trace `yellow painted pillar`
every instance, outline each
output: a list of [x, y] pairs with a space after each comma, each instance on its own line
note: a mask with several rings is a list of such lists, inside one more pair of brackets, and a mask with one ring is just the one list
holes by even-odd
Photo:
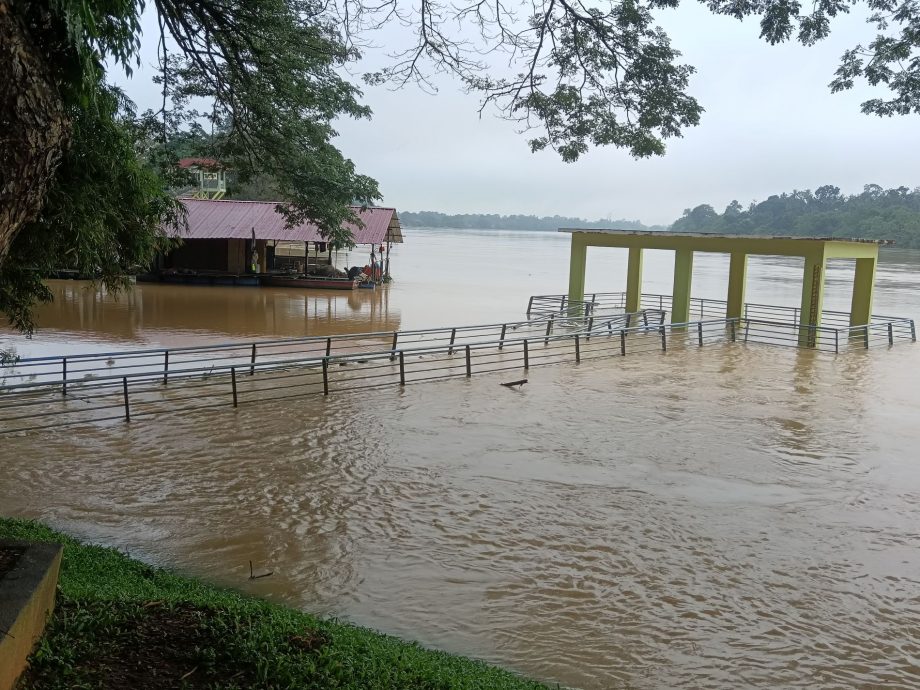
[[585, 270], [586, 264], [586, 240], [578, 235], [577, 233], [573, 233], [571, 237], [569, 285], [568, 298], [569, 302], [581, 302], [584, 298]]
[[690, 306], [692, 279], [693, 251], [689, 249], [677, 249], [675, 253], [675, 259], [672, 298], [672, 309], [671, 324], [686, 324], [690, 318]]
[[850, 318], [850, 326], [858, 326], [870, 324], [871, 319], [872, 305], [877, 257], [856, 259], [856, 266], [854, 278]]
[[742, 252], [731, 252], [730, 257], [726, 318], [740, 318], [744, 316], [744, 307], [746, 282], [747, 254]]
[[806, 326], [821, 326], [821, 315], [823, 307], [823, 298], [826, 264], [824, 252], [820, 251], [805, 257], [799, 319], [799, 345], [809, 347], [815, 347], [817, 334], [815, 329]]
[[627, 313], [639, 312], [641, 306], [642, 272], [642, 248], [636, 247], [629, 247], [627, 278], [626, 302], [625, 309]]

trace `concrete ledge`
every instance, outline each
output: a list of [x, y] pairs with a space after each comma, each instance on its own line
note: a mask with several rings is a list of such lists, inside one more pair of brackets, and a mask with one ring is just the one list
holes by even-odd
[[0, 690], [11, 690], [26, 667], [28, 657], [43, 632], [47, 621], [53, 609], [61, 559], [62, 547], [56, 544], [38, 544], [0, 541], [0, 547], [12, 547], [24, 550], [10, 571], [0, 575]]

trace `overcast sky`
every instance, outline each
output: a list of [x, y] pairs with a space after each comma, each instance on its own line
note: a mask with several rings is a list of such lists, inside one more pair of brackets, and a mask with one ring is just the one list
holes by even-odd
[[[450, 213], [484, 212], [638, 219], [650, 224], [672, 222], [688, 207], [710, 202], [719, 212], [734, 198], [745, 204], [778, 192], [836, 184], [846, 193], [859, 192], [864, 184], [920, 186], [920, 117], [881, 118], [860, 114], [859, 102], [878, 93], [864, 86], [833, 96], [827, 86], [844, 50], [871, 39], [875, 31], [858, 16], [845, 17], [835, 23], [831, 38], [810, 49], [791, 44], [771, 47], [758, 39], [758, 24], [713, 16], [701, 4], [689, 3], [677, 10], [661, 11], [657, 16], [686, 62], [698, 68], [689, 90], [706, 109], [700, 126], [686, 130], [682, 139], [669, 140], [667, 154], [654, 159], [634, 160], [626, 153], [609, 147], [594, 150], [574, 164], [563, 163], [553, 151], [530, 154], [526, 136], [516, 132], [516, 126], [488, 112], [479, 118], [477, 97], [464, 95], [454, 81], [446, 80], [436, 96], [410, 86], [396, 92], [384, 87], [364, 87], [364, 100], [375, 112], [372, 120], [338, 122], [338, 146], [355, 161], [359, 171], [378, 179], [385, 203], [403, 211], [435, 210]], [[117, 78], [141, 109], [159, 106], [157, 87], [150, 82], [156, 47], [156, 24], [146, 16], [144, 45], [145, 64], [131, 80]], [[356, 73], [373, 70], [386, 62], [385, 50], [367, 51]], [[381, 33], [375, 40], [382, 44], [396, 34]]]

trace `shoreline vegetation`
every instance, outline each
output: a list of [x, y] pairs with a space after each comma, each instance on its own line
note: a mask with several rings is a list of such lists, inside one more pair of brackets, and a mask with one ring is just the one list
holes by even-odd
[[0, 539], [62, 543], [64, 547], [55, 613], [30, 659], [30, 666], [16, 690], [83, 687], [112, 688], [318, 688], [458, 690], [537, 690], [549, 687], [476, 660], [432, 650], [372, 630], [315, 616], [145, 564], [110, 548], [86, 544], [37, 522], [0, 517]]
[[886, 190], [876, 184], [866, 184], [860, 194], [844, 195], [837, 186], [825, 185], [813, 190], [799, 190], [770, 196], [764, 201], [751, 203], [746, 207], [734, 200], [720, 213], [707, 203], [685, 209], [682, 216], [669, 225], [648, 226], [637, 220], [620, 220], [602, 219], [594, 221], [562, 216], [540, 217], [529, 215], [467, 214], [447, 214], [429, 211], [398, 213], [404, 227], [451, 229], [556, 231], [561, 228], [636, 230], [715, 233], [745, 235], [793, 235], [797, 236], [878, 239], [891, 240], [897, 248], [920, 248], [920, 187], [912, 189], [903, 186]]

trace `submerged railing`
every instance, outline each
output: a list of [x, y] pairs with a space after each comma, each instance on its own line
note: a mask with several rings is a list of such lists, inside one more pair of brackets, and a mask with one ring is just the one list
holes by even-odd
[[[698, 346], [735, 336], [737, 329], [726, 330], [725, 320], [695, 323], [679, 329], [663, 322], [664, 313], [651, 311], [578, 321], [550, 318], [542, 322], [522, 322], [531, 328], [510, 332], [510, 324], [504, 324], [497, 337], [434, 344], [410, 343], [393, 348], [314, 356], [293, 355], [269, 360], [189, 366], [164, 378], [162, 370], [136, 370], [121, 374], [102, 373], [88, 378], [12, 384], [0, 387], [0, 434], [54, 428], [69, 425], [133, 419], [151, 415], [183, 413], [222, 406], [236, 407], [245, 403], [367, 389], [508, 371], [526, 372], [530, 367], [657, 351], [690, 344]], [[231, 343], [216, 350], [222, 352], [237, 346]], [[106, 353], [126, 357], [134, 353]]]
[[[664, 323], [669, 304], [664, 295], [643, 295], [643, 311], [624, 313], [619, 293], [610, 293], [574, 305], [553, 295], [532, 298], [529, 307], [533, 316], [525, 321], [419, 330], [367, 333], [174, 348], [160, 348], [25, 359], [0, 365], [0, 434], [166, 414], [186, 413], [208, 408], [372, 388], [400, 386], [418, 382], [510, 371], [524, 372], [535, 366], [700, 347], [712, 343], [735, 342], [804, 347], [835, 353], [917, 339], [913, 319], [877, 316], [868, 326], [801, 325], [794, 319], [747, 317], [732, 320], [719, 316], [677, 324]], [[788, 311], [768, 305], [747, 305], [755, 315], [760, 307], [770, 307], [764, 314], [788, 315]], [[698, 301], [699, 313], [720, 307], [717, 300]]]
[[[745, 302], [742, 320], [748, 322], [749, 342], [768, 344], [787, 344], [784, 338], [770, 331], [774, 329], [782, 332], [789, 327], [808, 331], [811, 337], [797, 339], [793, 345], [805, 347], [814, 347], [826, 351], [841, 352], [854, 342], [865, 347], [892, 345], [900, 341], [917, 341], [914, 319], [873, 314], [868, 325], [849, 326], [849, 312], [830, 310], [822, 310], [822, 326], [800, 325], [800, 308]], [[531, 296], [528, 305], [528, 315], [546, 319], [550, 314], [596, 314], [625, 309], [626, 292], [587, 293], [584, 300], [575, 302], [569, 300], [567, 295], [551, 295]], [[690, 298], [690, 317], [703, 318], [726, 317], [727, 301], [715, 299]], [[672, 308], [672, 295], [644, 293], [640, 297], [640, 308], [669, 312]]]

